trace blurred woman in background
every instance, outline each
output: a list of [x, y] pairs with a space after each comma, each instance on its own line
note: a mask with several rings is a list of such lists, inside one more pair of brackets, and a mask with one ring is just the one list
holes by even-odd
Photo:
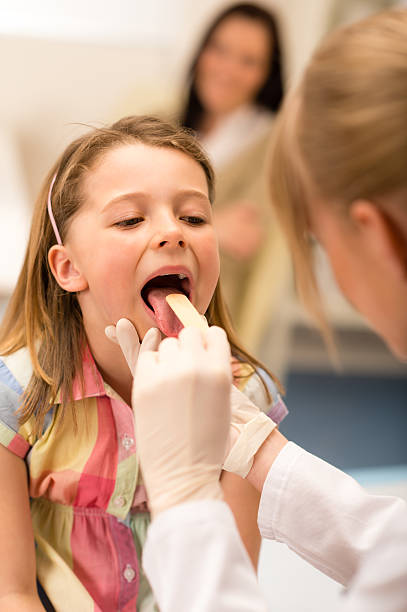
[[[222, 277], [226, 298], [234, 322], [241, 334], [247, 305], [246, 296], [250, 297], [250, 287], [258, 269], [262, 251], [273, 237], [270, 233], [272, 223], [265, 174], [260, 171], [265, 165], [267, 148], [275, 114], [279, 109], [283, 95], [281, 49], [276, 19], [269, 11], [254, 4], [242, 3], [232, 5], [221, 13], [208, 28], [191, 64], [188, 89], [181, 119], [183, 125], [194, 130], [209, 154], [217, 174], [216, 212], [215, 217], [219, 238], [222, 262]], [[248, 337], [244, 341], [253, 345]]]

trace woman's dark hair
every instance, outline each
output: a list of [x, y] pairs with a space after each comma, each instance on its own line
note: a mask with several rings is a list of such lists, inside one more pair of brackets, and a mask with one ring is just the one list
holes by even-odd
[[257, 95], [255, 100], [256, 104], [274, 112], [279, 109], [283, 95], [281, 49], [276, 19], [269, 11], [255, 4], [247, 3], [239, 3], [229, 7], [217, 16], [206, 32], [193, 59], [188, 73], [190, 82], [185, 104], [180, 120], [183, 126], [197, 130], [204, 111], [196, 90], [195, 73], [197, 64], [202, 53], [216, 29], [223, 21], [232, 16], [244, 17], [263, 24], [269, 33], [271, 43], [270, 50], [269, 70], [264, 83]]

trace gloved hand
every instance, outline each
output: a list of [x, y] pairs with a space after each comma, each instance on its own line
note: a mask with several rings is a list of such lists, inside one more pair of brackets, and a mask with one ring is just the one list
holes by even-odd
[[231, 424], [229, 438], [229, 444], [226, 457], [223, 464], [223, 469], [234, 473], [244, 478], [247, 476], [252, 466], [254, 456], [260, 447], [276, 426], [276, 423], [268, 417], [265, 413], [261, 412], [252, 401], [232, 384], [230, 396], [231, 402]]
[[[150, 507], [153, 517], [164, 510], [183, 502], [199, 499], [222, 499], [222, 494], [219, 482], [221, 467], [225, 454], [230, 422], [230, 391], [231, 381], [230, 348], [224, 331], [217, 327], [210, 327], [206, 333], [191, 327], [182, 330], [178, 338], [166, 338], [160, 345], [157, 352], [146, 351], [140, 354], [134, 376], [132, 395], [137, 445], [144, 482], [148, 493]], [[132, 355], [134, 334], [128, 329], [128, 335], [117, 334], [118, 341], [129, 363]]]
[[158, 328], [150, 328], [145, 335], [141, 344], [140, 343], [138, 334], [132, 323], [127, 318], [122, 318], [117, 322], [116, 326], [110, 325], [105, 328], [105, 335], [111, 340], [120, 346], [125, 357], [131, 372], [134, 373], [139, 355], [144, 351], [148, 350], [153, 351], [157, 349], [161, 340], [161, 334]]

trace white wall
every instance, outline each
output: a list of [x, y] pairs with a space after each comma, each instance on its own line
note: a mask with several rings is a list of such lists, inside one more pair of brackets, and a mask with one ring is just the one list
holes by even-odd
[[[106, 0], [61, 0], [57, 3], [46, 0], [34, 3], [30, 0], [11, 0], [0, 4], [0, 45], [1, 69], [0, 126], [14, 133], [21, 147], [30, 195], [36, 193], [44, 173], [65, 144], [82, 129], [71, 125], [77, 122], [89, 123], [110, 121], [123, 113], [147, 111], [172, 105], [194, 46], [207, 21], [225, 3], [218, 0], [207, 0], [203, 3], [184, 0], [157, 0], [148, 3], [131, 0], [123, 0], [113, 3]], [[288, 58], [289, 75], [297, 74], [323, 29], [326, 15], [331, 0], [281, 0], [273, 3], [281, 12]]]

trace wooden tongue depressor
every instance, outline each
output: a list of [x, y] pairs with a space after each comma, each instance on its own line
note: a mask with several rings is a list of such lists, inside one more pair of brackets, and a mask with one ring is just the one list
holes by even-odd
[[190, 326], [196, 327], [204, 331], [209, 327], [206, 320], [195, 308], [186, 296], [180, 293], [170, 294], [165, 297], [168, 304], [178, 318], [185, 327]]

